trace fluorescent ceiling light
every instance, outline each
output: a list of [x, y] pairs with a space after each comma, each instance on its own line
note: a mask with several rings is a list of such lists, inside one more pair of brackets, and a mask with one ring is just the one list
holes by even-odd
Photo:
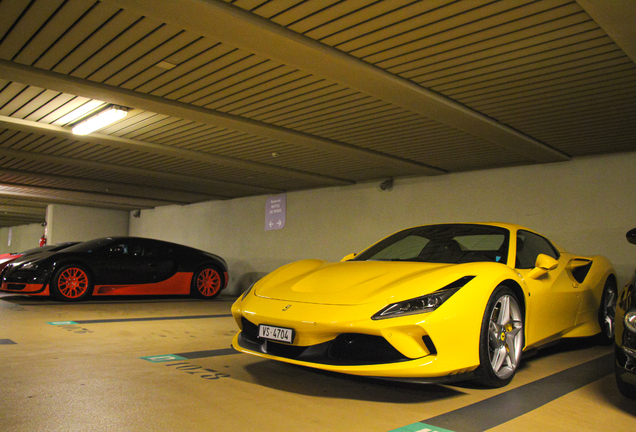
[[90, 117], [72, 128], [72, 132], [77, 135], [85, 135], [97, 130], [105, 127], [123, 118], [127, 115], [127, 110], [120, 107], [112, 106]]
[[55, 124], [63, 126], [73, 122], [80, 118], [84, 116], [88, 113], [107, 105], [107, 103], [103, 101], [95, 100], [87, 100], [89, 101], [84, 103], [80, 106], [56, 121], [55, 120]]

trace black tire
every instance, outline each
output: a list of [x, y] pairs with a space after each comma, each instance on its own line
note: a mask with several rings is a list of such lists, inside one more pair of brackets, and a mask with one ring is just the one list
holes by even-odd
[[479, 346], [480, 365], [477, 371], [478, 375], [475, 381], [482, 385], [495, 388], [505, 386], [512, 380], [519, 366], [524, 343], [524, 318], [517, 296], [509, 287], [500, 286], [495, 289], [488, 302], [482, 321]]
[[51, 293], [56, 300], [68, 302], [75, 302], [84, 300], [91, 296], [93, 289], [93, 279], [90, 272], [84, 266], [76, 264], [67, 264], [55, 271], [50, 283]]
[[632, 399], [636, 399], [636, 386], [627, 383], [621, 379], [620, 372], [620, 368], [615, 364], [615, 375], [616, 381], [618, 388], [622, 395], [628, 398]]
[[601, 331], [596, 337], [599, 344], [604, 345], [609, 345], [614, 343], [615, 333], [615, 325], [616, 305], [618, 294], [616, 283], [613, 279], [609, 278], [606, 282], [604, 287], [600, 305], [599, 306], [598, 318]]
[[193, 275], [191, 283], [191, 294], [196, 297], [206, 299], [212, 299], [217, 297], [220, 293], [224, 285], [224, 273], [219, 270], [216, 266], [209, 264], [198, 269]]

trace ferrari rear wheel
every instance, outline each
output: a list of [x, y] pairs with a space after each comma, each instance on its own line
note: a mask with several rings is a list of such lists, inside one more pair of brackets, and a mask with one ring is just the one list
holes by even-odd
[[613, 280], [608, 279], [605, 284], [598, 313], [599, 324], [601, 328], [601, 332], [598, 336], [598, 342], [604, 345], [609, 345], [614, 342], [615, 332], [615, 321], [617, 297], [618, 296], [616, 284]]
[[503, 387], [511, 381], [520, 363], [524, 340], [524, 321], [517, 297], [512, 290], [504, 286], [500, 286], [495, 289], [488, 302], [482, 322], [479, 351], [480, 357], [479, 375], [476, 381], [489, 387]]
[[222, 275], [216, 267], [210, 265], [206, 265], [197, 271], [193, 276], [191, 290], [194, 295], [200, 298], [209, 299], [213, 299], [219, 295], [224, 282]]
[[83, 266], [74, 264], [63, 266], [54, 273], [51, 284], [51, 289], [53, 296], [58, 300], [71, 302], [84, 300], [92, 294], [93, 284], [90, 274]]

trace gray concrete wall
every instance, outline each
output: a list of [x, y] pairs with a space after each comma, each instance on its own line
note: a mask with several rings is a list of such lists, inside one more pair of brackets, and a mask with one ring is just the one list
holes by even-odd
[[71, 241], [84, 241], [106, 236], [127, 236], [129, 229], [129, 212], [124, 211], [56, 204], [47, 206], [47, 238], [49, 244]]
[[0, 254], [14, 252], [18, 252], [37, 247], [39, 246], [39, 239], [44, 234], [45, 228], [40, 225], [42, 224], [29, 224], [6, 228], [0, 228]]
[[130, 217], [130, 235], [150, 237], [181, 243], [219, 254], [229, 262], [231, 275], [228, 293], [239, 293], [260, 276], [286, 263], [305, 258], [336, 260], [351, 252], [357, 252], [386, 235], [406, 227], [424, 224], [450, 222], [494, 221], [517, 223], [538, 231], [570, 251], [580, 254], [603, 254], [616, 265], [622, 285], [636, 266], [636, 246], [628, 244], [625, 238], [626, 231], [636, 226], [636, 184], [633, 171], [636, 164], [636, 152], [606, 156], [581, 158], [562, 163], [487, 170], [421, 178], [397, 179], [391, 191], [381, 191], [379, 182], [287, 193], [286, 225], [282, 230], [268, 231], [264, 229], [266, 196], [203, 203], [186, 206], [171, 206], [142, 211], [139, 218]]

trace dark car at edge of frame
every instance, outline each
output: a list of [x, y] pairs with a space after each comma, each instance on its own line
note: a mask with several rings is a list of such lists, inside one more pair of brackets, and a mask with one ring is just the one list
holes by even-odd
[[[619, 389], [624, 396], [634, 399], [636, 399], [636, 285], [636, 270], [627, 285], [621, 293], [617, 302], [616, 314], [615, 353], [615, 371], [616, 381]], [[627, 234], [627, 239], [631, 244], [636, 244], [636, 228], [631, 230]]]

